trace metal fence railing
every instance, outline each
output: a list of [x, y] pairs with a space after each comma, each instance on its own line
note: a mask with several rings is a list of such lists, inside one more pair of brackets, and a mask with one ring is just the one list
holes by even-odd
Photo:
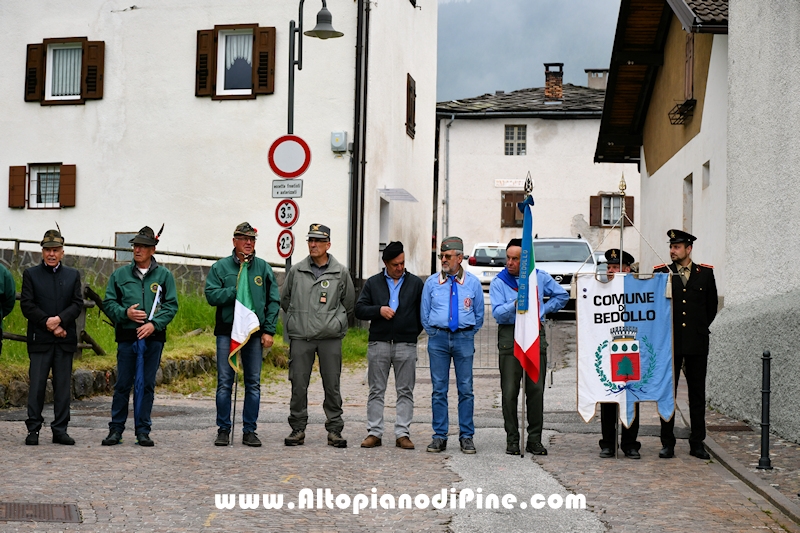
[[[491, 304], [485, 304], [484, 307], [485, 314], [483, 327], [477, 332], [474, 339], [475, 343], [475, 351], [473, 365], [474, 369], [499, 369], [497, 341], [497, 325], [491, 314]], [[430, 364], [427, 347], [427, 341], [428, 337], [423, 333], [417, 345], [417, 368], [429, 368]]]

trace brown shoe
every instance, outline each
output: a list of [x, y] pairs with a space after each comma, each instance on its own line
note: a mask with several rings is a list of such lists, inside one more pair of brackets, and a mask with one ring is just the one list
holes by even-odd
[[369, 435], [361, 444], [361, 448], [369, 448], [378, 447], [382, 445], [381, 438], [377, 437], [373, 435]]
[[411, 450], [415, 448], [413, 443], [408, 436], [404, 436], [396, 439], [396, 446], [403, 449], [407, 449]]

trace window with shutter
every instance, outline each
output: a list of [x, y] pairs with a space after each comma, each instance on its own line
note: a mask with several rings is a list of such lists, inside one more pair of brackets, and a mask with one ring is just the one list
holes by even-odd
[[[617, 195], [590, 196], [589, 223], [590, 226], [603, 227], [608, 227], [618, 225], [620, 221], [622, 209], [622, 197]], [[631, 196], [625, 196], [625, 210], [627, 219], [634, 220], [634, 198]], [[631, 223], [626, 219], [626, 225]]]
[[41, 43], [27, 45], [25, 88], [25, 102], [40, 102], [41, 105], [84, 104], [86, 99], [101, 99], [103, 95], [104, 57], [104, 41], [90, 41], [85, 37], [72, 37], [46, 39]]
[[214, 100], [235, 99], [251, 99], [260, 94], [272, 94], [274, 90], [275, 56], [275, 27], [260, 27], [256, 24], [216, 25], [213, 30], [198, 30], [197, 35], [196, 74], [195, 95], [199, 97], [210, 96]]
[[409, 73], [407, 76], [406, 105], [406, 133], [413, 139], [415, 136], [415, 102], [416, 96], [415, 81]]
[[686, 37], [685, 68], [685, 100], [693, 100], [693, 81], [694, 59], [694, 33], [689, 32]]
[[76, 165], [60, 165], [59, 199], [60, 207], [75, 207], [76, 203]]
[[523, 223], [523, 215], [518, 209], [517, 204], [525, 199], [525, 193], [521, 191], [503, 191], [501, 194], [501, 227], [522, 227]]

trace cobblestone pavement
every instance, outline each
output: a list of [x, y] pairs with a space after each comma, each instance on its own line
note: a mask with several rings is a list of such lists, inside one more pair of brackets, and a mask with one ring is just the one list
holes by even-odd
[[[658, 418], [650, 403], [642, 408], [642, 460], [598, 459], [599, 420], [585, 423], [575, 414], [574, 322], [561, 322], [552, 327], [549, 385], [545, 395], [545, 425], [549, 456], [516, 458], [502, 454], [502, 417], [499, 407], [499, 372], [493, 368], [475, 371], [476, 456], [462, 456], [453, 438], [446, 454], [425, 453], [430, 437], [430, 379], [427, 368], [418, 370], [415, 417], [411, 435], [418, 449], [406, 452], [393, 444], [394, 394], [391, 378], [386, 398], [386, 434], [381, 448], [365, 450], [358, 446], [366, 435], [365, 418], [367, 390], [364, 368], [345, 369], [342, 382], [348, 449], [334, 449], [326, 445], [321, 383], [317, 374], [309, 390], [310, 419], [305, 446], [294, 448], [282, 446], [287, 433], [289, 386], [284, 379], [263, 386], [258, 433], [265, 446], [248, 449], [240, 443], [241, 394], [239, 398], [235, 446], [224, 448], [213, 447], [215, 409], [213, 399], [157, 395], [153, 416], [154, 449], [137, 447], [129, 430], [122, 445], [104, 448], [99, 444], [107, 432], [110, 397], [74, 402], [69, 432], [78, 442], [72, 447], [51, 444], [49, 429], [43, 430], [39, 447], [25, 446], [24, 409], [0, 411], [0, 446], [3, 450], [3, 477], [0, 481], [0, 502], [76, 503], [84, 520], [81, 524], [0, 522], [0, 531], [278, 531], [526, 531], [743, 531], [764, 530], [800, 532], [800, 527], [714, 460], [705, 462], [689, 456], [686, 440], [679, 440], [674, 460], [659, 460]], [[518, 511], [407, 510], [366, 510], [356, 516], [349, 509], [286, 509], [303, 488], [330, 488], [333, 495], [377, 495], [433, 495], [445, 488], [473, 488], [477, 485], [524, 495], [540, 491], [583, 494], [590, 510], [533, 515], [529, 521]], [[752, 475], [758, 459], [758, 433], [743, 431], [740, 423], [709, 412], [709, 435]], [[773, 438], [773, 471], [754, 473], [789, 497], [798, 483], [799, 446]], [[215, 494], [284, 494], [284, 509], [219, 510], [215, 504]], [[456, 391], [451, 378], [450, 402], [452, 430], [457, 432]], [[679, 438], [688, 436], [685, 428], [675, 427]], [[44, 418], [51, 420], [53, 407], [47, 405]]]

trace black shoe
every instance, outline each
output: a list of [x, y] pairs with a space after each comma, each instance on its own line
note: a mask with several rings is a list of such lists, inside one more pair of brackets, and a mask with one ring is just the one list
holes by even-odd
[[253, 447], [258, 447], [262, 446], [261, 441], [257, 438], [257, 434], [254, 432], [248, 432], [243, 434], [242, 444]]
[[327, 437], [327, 441], [328, 445], [338, 448], [347, 448], [347, 441], [341, 436], [341, 432], [337, 431], [329, 431]]
[[25, 440], [25, 444], [28, 445], [38, 445], [39, 443], [39, 434], [38, 430], [33, 432], [29, 432]]
[[674, 447], [672, 446], [664, 446], [659, 452], [658, 456], [663, 459], [667, 459], [675, 457], [674, 452]]
[[631, 449], [629, 450], [623, 450], [625, 456], [631, 459], [641, 459], [641, 456], [637, 449]]
[[710, 460], [711, 458], [708, 452], [707, 452], [702, 444], [698, 445], [700, 446], [694, 447], [690, 451], [690, 455], [698, 458], [704, 460]]
[[526, 446], [526, 451], [534, 455], [548, 455], [547, 449], [539, 442], [529, 442]]
[[445, 451], [447, 446], [447, 441], [448, 440], [434, 437], [431, 443], [427, 447], [427, 451], [437, 453]]
[[229, 442], [230, 430], [219, 429], [217, 437], [214, 443], [215, 446], [228, 446]]
[[599, 453], [599, 457], [604, 458], [613, 458], [615, 455], [614, 451], [610, 448], [601, 448], [601, 452]]
[[148, 434], [141, 433], [141, 434], [136, 435], [136, 444], [140, 446], [149, 447], [154, 447], [154, 441], [150, 438]]
[[300, 430], [294, 429], [288, 437], [284, 441], [286, 446], [296, 446], [303, 445], [305, 436], [304, 430]]
[[66, 433], [61, 434], [53, 434], [52, 442], [56, 444], [69, 445], [74, 445], [76, 441]]
[[116, 445], [122, 443], [122, 434], [114, 430], [111, 430], [108, 435], [101, 443], [104, 446], [109, 446]]
[[506, 454], [511, 455], [520, 455], [520, 448], [519, 443], [513, 442], [515, 443], [507, 443]]
[[476, 450], [472, 438], [464, 438], [460, 440], [460, 446], [462, 453], [467, 454], [475, 454]]

